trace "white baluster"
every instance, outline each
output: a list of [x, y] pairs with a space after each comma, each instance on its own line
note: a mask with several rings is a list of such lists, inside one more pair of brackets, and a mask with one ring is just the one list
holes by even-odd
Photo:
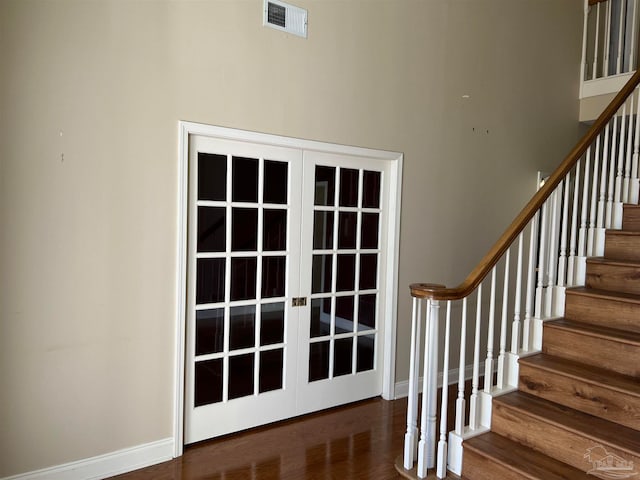
[[456, 403], [455, 431], [457, 435], [461, 437], [464, 432], [465, 410], [466, 403], [464, 394], [465, 386], [465, 377], [466, 337], [467, 315], [467, 296], [463, 300], [463, 304], [461, 320], [460, 341], [459, 363], [458, 392]]
[[[586, 51], [587, 41], [588, 21], [588, 17], [589, 9], [588, 0], [584, 0], [583, 17], [583, 35], [582, 50], [580, 79], [581, 79], [580, 87], [582, 91], [582, 88], [585, 80], [586, 80], [588, 66], [587, 65]], [[583, 96], [581, 90], [580, 95], [581, 99]]]
[[629, 203], [630, 189], [630, 183], [632, 160], [632, 154], [633, 150], [632, 148], [633, 124], [633, 94], [629, 98], [629, 110], [627, 136], [627, 143], [625, 161], [623, 184], [622, 203]]
[[604, 57], [602, 76], [605, 77], [609, 76], [610, 54], [610, 42], [611, 20], [612, 13], [611, 6], [612, 1], [607, 1], [606, 4], [605, 24], [604, 45], [603, 53]]
[[616, 154], [619, 141], [618, 120], [618, 116], [616, 115], [613, 120], [613, 126], [611, 144], [611, 153], [610, 162], [608, 170], [608, 178], [607, 199], [605, 217], [605, 228], [608, 229], [612, 228], [613, 222], [614, 191], [616, 166], [616, 161], [617, 157]]
[[573, 201], [572, 211], [571, 230], [570, 245], [568, 263], [568, 280], [567, 282], [568, 286], [576, 286], [576, 251], [577, 233], [578, 225], [577, 227], [578, 206], [580, 191], [580, 168], [581, 160], [578, 160], [575, 169]]
[[[640, 184], [638, 172], [640, 137], [640, 92], [637, 87], [635, 91], [636, 97], [636, 119], [635, 124], [634, 147], [630, 182], [629, 189], [629, 203], [634, 204], [638, 204], [640, 193]], [[634, 0], [634, 26], [635, 24], [635, 16], [638, 0]]]
[[476, 319], [475, 327], [474, 344], [473, 370], [472, 379], [472, 392], [470, 398], [470, 410], [469, 429], [474, 430], [478, 429], [480, 425], [480, 415], [478, 391], [479, 389], [479, 376], [480, 346], [481, 309], [482, 295], [482, 284], [480, 284], [477, 290]]
[[537, 254], [538, 246], [537, 227], [541, 213], [538, 210], [530, 224], [530, 233], [529, 252], [527, 278], [526, 296], [525, 303], [525, 316], [523, 324], [522, 345], [522, 350], [526, 352], [530, 351], [531, 347], [530, 332], [531, 334], [531, 321], [533, 312], [535, 285], [535, 259]]
[[560, 253], [558, 263], [558, 280], [555, 294], [554, 295], [555, 302], [553, 316], [562, 316], [564, 313], [565, 293], [566, 283], [565, 284], [567, 262], [566, 253], [567, 247], [568, 225], [568, 212], [570, 185], [571, 172], [569, 172], [559, 188], [559, 191], [564, 191], [564, 197], [562, 203]]
[[602, 163], [600, 175], [600, 184], [597, 211], [596, 229], [594, 239], [594, 255], [598, 256], [602, 256], [604, 251], [605, 216], [606, 195], [607, 175], [607, 170], [609, 151], [609, 145], [610, 123], [607, 123], [605, 130], [604, 143], [602, 157]]
[[599, 30], [600, 22], [600, 2], [596, 6], [596, 16], [595, 35], [595, 39], [593, 63], [592, 74], [592, 79], [597, 79], [598, 63], [598, 56], [599, 38], [600, 34]]
[[509, 294], [510, 255], [510, 248], [506, 250], [505, 262], [502, 303], [499, 354], [498, 356], [497, 389], [503, 389], [506, 383], [505, 378], [506, 374], [505, 369], [506, 353], [507, 331], [508, 302]]
[[629, 53], [629, 66], [628, 71], [634, 71], [636, 68], [636, 56], [635, 47], [637, 40], [636, 22], [636, 18], [638, 13], [638, 0], [633, 0], [632, 20], [631, 33], [632, 31]]
[[548, 218], [548, 208], [549, 200], [547, 199], [542, 207], [542, 212], [540, 224], [539, 251], [538, 258], [538, 270], [537, 275], [538, 279], [537, 283], [535, 303], [535, 310], [534, 317], [539, 319], [543, 317], [543, 302], [545, 289], [546, 285], [544, 283], [546, 279], [545, 270], [546, 249]]
[[585, 159], [582, 193], [581, 218], [578, 242], [578, 248], [577, 269], [576, 280], [578, 285], [583, 285], [586, 273], [587, 239], [587, 217], [588, 202], [590, 166], [591, 147], [588, 147]]
[[618, 33], [618, 49], [616, 61], [616, 74], [622, 73], [623, 60], [624, 56], [623, 52], [624, 46], [625, 17], [626, 11], [626, 1], [622, 0], [620, 3], [620, 13]]
[[407, 430], [405, 434], [404, 449], [404, 468], [408, 470], [412, 469], [414, 464], [417, 445], [417, 422], [418, 388], [418, 364], [420, 352], [421, 308], [422, 301], [413, 296], [412, 322], [411, 329], [409, 386], [407, 416]]
[[493, 356], [494, 340], [495, 318], [495, 307], [496, 285], [496, 267], [492, 268], [491, 279], [490, 306], [487, 340], [487, 356], [485, 362], [484, 391], [485, 393], [490, 394], [493, 381], [493, 373], [494, 361]]
[[594, 256], [594, 247], [597, 207], [598, 177], [600, 150], [600, 136], [598, 135], [595, 141], [595, 152], [593, 160], [593, 176], [591, 194], [590, 198], [591, 200], [589, 211], [589, 227], [587, 237], [587, 256]]
[[557, 249], [559, 215], [558, 211], [559, 207], [559, 199], [560, 191], [558, 186], [549, 199], [551, 209], [549, 217], [549, 241], [548, 258], [547, 281], [547, 286], [545, 294], [545, 302], [544, 315], [546, 319], [552, 317], [554, 299], [553, 296], [556, 291], [556, 274], [558, 247]]
[[620, 229], [622, 224], [622, 185], [624, 162], [624, 145], [626, 129], [626, 101], [622, 108], [622, 113], [620, 135], [619, 139], [618, 154], [617, 171], [614, 190], [614, 202], [612, 216], [612, 228], [616, 229]]
[[511, 353], [514, 355], [518, 355], [520, 350], [519, 346], [521, 322], [521, 297], [522, 281], [523, 259], [523, 244], [524, 232], [520, 234], [518, 242], [518, 255], [516, 277], [516, 293], [514, 303], [514, 319], [512, 326]]
[[435, 465], [436, 414], [437, 372], [437, 360], [438, 338], [437, 339], [439, 302], [434, 300], [428, 300], [424, 342], [425, 346], [423, 373], [423, 386], [421, 428], [421, 435], [418, 447], [418, 457], [417, 476], [424, 479], [427, 475], [427, 470]]
[[436, 473], [437, 477], [441, 479], [446, 478], [447, 468], [447, 421], [448, 403], [449, 357], [451, 305], [451, 301], [447, 301], [447, 305], [445, 325], [443, 372], [441, 404], [440, 421], [440, 438], [438, 444], [438, 449]]

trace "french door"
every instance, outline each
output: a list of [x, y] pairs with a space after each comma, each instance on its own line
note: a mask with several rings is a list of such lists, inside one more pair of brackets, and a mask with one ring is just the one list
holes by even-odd
[[381, 244], [388, 227], [387, 162], [382, 160], [198, 136], [189, 137], [189, 177], [185, 397], [185, 444], [194, 442], [380, 394], [382, 389], [382, 367], [383, 313], [388, 297], [385, 267], [387, 253]]

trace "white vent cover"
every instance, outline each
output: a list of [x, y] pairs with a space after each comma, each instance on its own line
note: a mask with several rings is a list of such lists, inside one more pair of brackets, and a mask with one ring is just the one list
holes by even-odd
[[302, 37], [307, 38], [307, 10], [276, 0], [264, 0], [264, 12], [263, 25]]

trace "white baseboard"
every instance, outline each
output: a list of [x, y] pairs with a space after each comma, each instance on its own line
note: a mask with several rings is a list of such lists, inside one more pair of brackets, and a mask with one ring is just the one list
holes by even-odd
[[156, 464], [173, 459], [174, 449], [174, 438], [167, 438], [162, 440], [117, 451], [102, 455], [39, 470], [3, 478], [3, 480], [97, 480], [124, 473]]
[[[408, 396], [409, 388], [409, 381], [407, 380], [395, 383], [395, 399], [404, 398]], [[448, 384], [450, 385], [454, 384], [458, 381], [459, 371], [458, 368], [449, 370], [448, 377]], [[464, 372], [465, 380], [471, 379], [473, 374], [473, 365], [467, 365]], [[442, 386], [443, 375], [441, 371], [438, 374], [438, 387]], [[418, 381], [418, 389], [421, 393], [423, 386], [423, 377], [420, 377]], [[479, 372], [484, 375], [484, 361], [479, 366]]]

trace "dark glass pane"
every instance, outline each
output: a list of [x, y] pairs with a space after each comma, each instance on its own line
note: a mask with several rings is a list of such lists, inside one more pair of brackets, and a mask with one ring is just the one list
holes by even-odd
[[271, 161], [265, 160], [264, 165], [264, 189], [263, 191], [264, 203], [285, 204], [287, 203], [288, 172], [288, 164], [284, 162]]
[[375, 213], [362, 213], [361, 238], [361, 243], [360, 248], [365, 249], [378, 249], [378, 222], [379, 214]]
[[331, 291], [332, 269], [332, 255], [313, 255], [312, 266], [312, 293], [323, 293]]
[[329, 335], [331, 326], [331, 298], [311, 299], [310, 338]]
[[320, 166], [316, 166], [315, 171], [315, 186], [314, 205], [335, 206], [335, 167]]
[[365, 170], [363, 173], [363, 195], [362, 208], [379, 208], [380, 204], [380, 195], [381, 173], [379, 172]]
[[337, 262], [336, 291], [350, 291], [354, 290], [355, 282], [355, 254], [344, 254], [342, 255], [338, 255]]
[[336, 339], [334, 346], [334, 369], [333, 376], [335, 377], [352, 373], [353, 338], [346, 338], [342, 339]]
[[196, 355], [202, 355], [220, 352], [224, 349], [224, 309], [215, 309], [213, 310], [204, 310], [196, 311], [195, 351]]
[[260, 352], [259, 390], [260, 393], [279, 389], [282, 389], [283, 377], [283, 349], [277, 349], [275, 350], [264, 351]]
[[258, 159], [239, 157], [233, 157], [232, 162], [232, 201], [237, 202], [248, 202], [257, 203], [258, 199]]
[[223, 359], [214, 359], [212, 360], [201, 361], [195, 363], [194, 396], [194, 406], [197, 407], [222, 401], [223, 385]]
[[338, 237], [338, 249], [356, 249], [357, 212], [339, 212]]
[[336, 334], [340, 333], [353, 332], [354, 314], [354, 296], [349, 296], [347, 297], [336, 297], [335, 329]]
[[230, 308], [229, 328], [229, 349], [233, 350], [251, 347], [255, 347], [255, 314], [256, 308], [254, 304], [249, 306], [239, 306]]
[[261, 290], [262, 298], [283, 297], [285, 294], [286, 257], [263, 257], [262, 262], [262, 288]]
[[268, 345], [278, 343], [282, 343], [284, 340], [284, 319], [285, 315], [284, 308], [284, 303], [276, 303], [272, 304], [265, 304], [261, 305], [261, 320], [260, 341], [260, 345]]
[[252, 299], [256, 298], [256, 276], [257, 260], [254, 256], [247, 258], [231, 258], [231, 277], [230, 281], [231, 285], [230, 298], [231, 301]]
[[221, 155], [198, 152], [198, 200], [226, 201], [226, 187], [227, 159], [226, 155]]
[[251, 208], [232, 208], [232, 224], [231, 247], [232, 251], [257, 251], [258, 210]]
[[286, 251], [287, 224], [287, 210], [277, 210], [265, 209], [263, 212], [263, 251]]
[[360, 273], [359, 288], [360, 290], [375, 289], [377, 285], [377, 254], [361, 254], [360, 259]]
[[231, 399], [252, 395], [254, 392], [254, 353], [229, 357], [229, 375], [228, 398]]
[[358, 331], [364, 330], [375, 329], [376, 309], [376, 294], [370, 294], [368, 295], [359, 295], [358, 318]]
[[328, 378], [329, 374], [329, 341], [323, 341], [321, 342], [311, 343], [309, 346], [309, 382]]
[[341, 168], [340, 173], [340, 194], [339, 205], [346, 207], [356, 207], [358, 202], [358, 180], [359, 170]]
[[334, 216], [334, 212], [316, 211], [314, 213], [314, 224], [313, 249], [333, 249]]
[[196, 303], [201, 304], [221, 302], [225, 299], [225, 258], [202, 258], [197, 260], [196, 275]]
[[221, 252], [225, 251], [225, 237], [226, 209], [223, 207], [198, 207], [197, 242], [197, 252]]
[[375, 341], [375, 335], [357, 336], [357, 360], [356, 371], [360, 372], [374, 369], [374, 363]]

